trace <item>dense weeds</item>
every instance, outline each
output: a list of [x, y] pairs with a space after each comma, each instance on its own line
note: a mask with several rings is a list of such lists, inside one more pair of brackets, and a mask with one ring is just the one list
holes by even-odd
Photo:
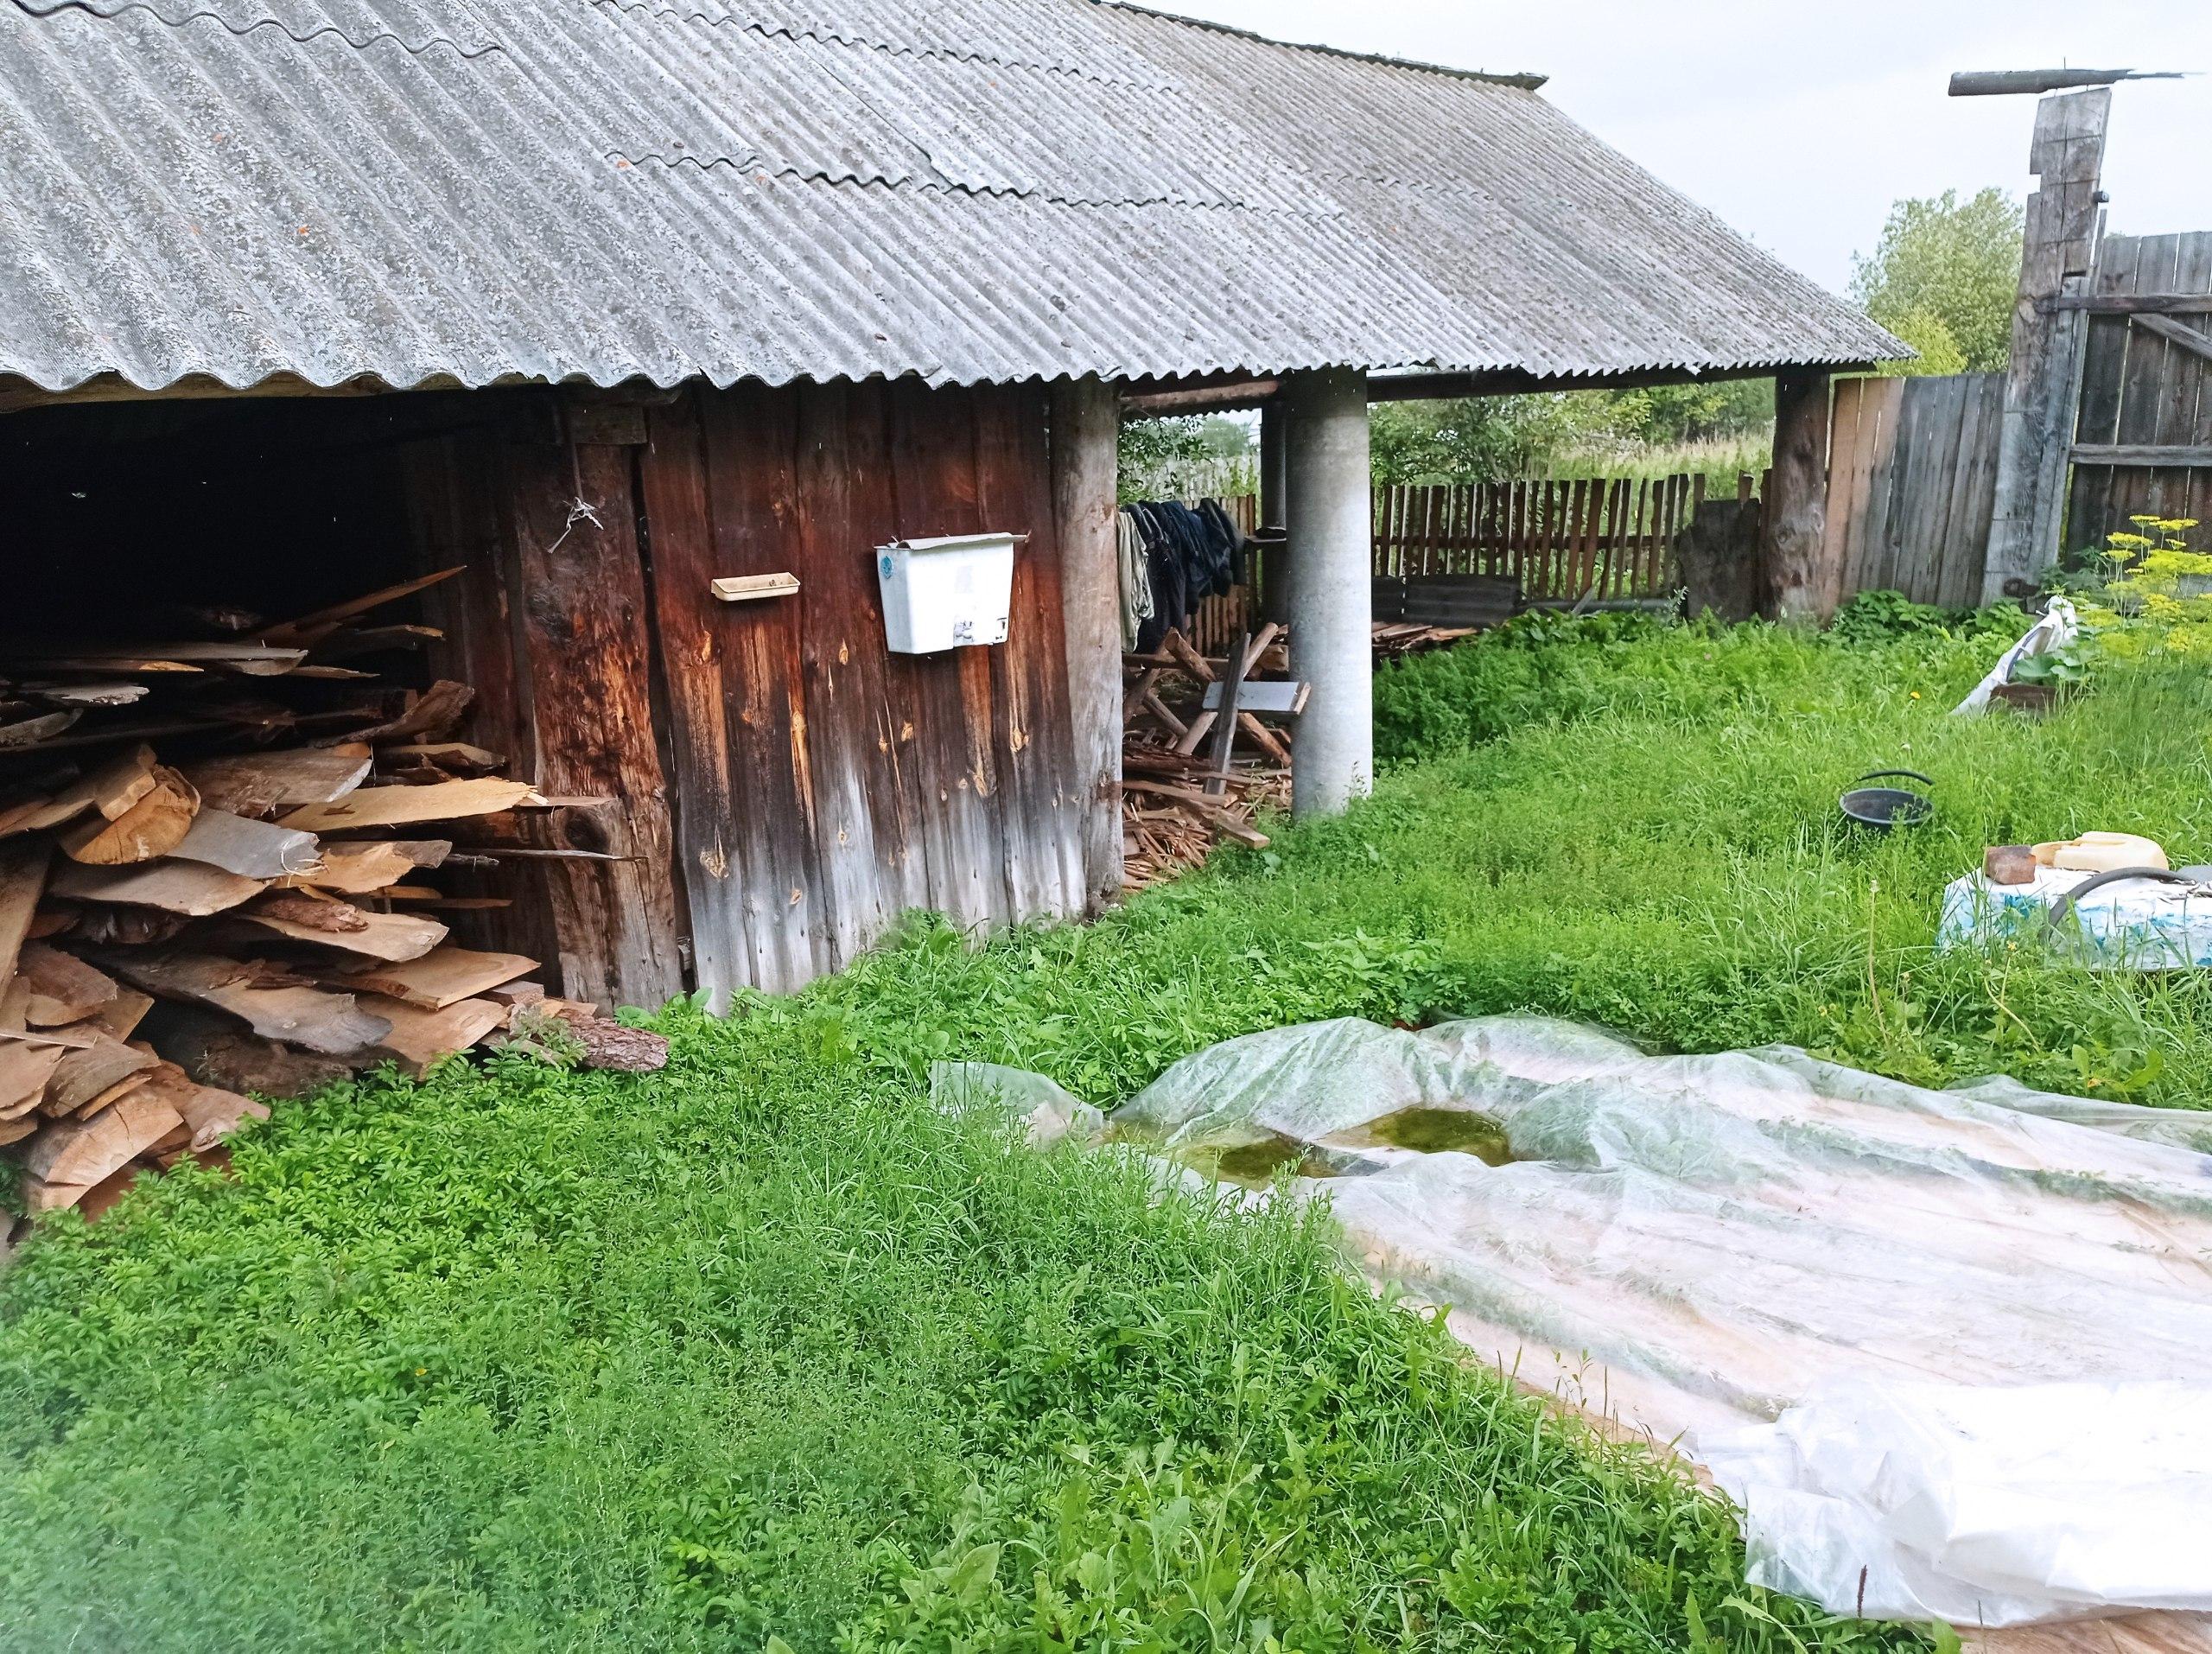
[[[0, 1612], [10, 1647], [712, 1646], [810, 1649], [1849, 1649], [1894, 1645], [1917, 1634], [1824, 1619], [1744, 1586], [1732, 1522], [1659, 1464], [1572, 1435], [1491, 1376], [1466, 1371], [1440, 1330], [1348, 1282], [1321, 1222], [1153, 1200], [1141, 1175], [1109, 1159], [1014, 1152], [997, 1131], [930, 1109], [925, 1066], [940, 1054], [1020, 1062], [1105, 1102], [1212, 1040], [1289, 1021], [1531, 1009], [1586, 1017], [1675, 1049], [1792, 1040], [1916, 1080], [2008, 1069], [2034, 1082], [2187, 1107], [2212, 1094], [2212, 1008], [2196, 981], [2095, 976], [2044, 957], [1936, 957], [1929, 946], [1939, 887], [1994, 843], [2111, 828], [2147, 831], [2183, 860], [2212, 859], [2204, 678], [2117, 666], [2049, 721], [1944, 716], [2003, 644], [1974, 627], [1842, 641], [1604, 621], [1522, 632], [1394, 669], [1377, 686], [1384, 748], [1401, 760], [1368, 807], [1147, 897], [1095, 928], [1033, 931], [976, 951], [932, 925], [794, 1001], [750, 1002], [728, 1022], [671, 1010], [676, 1061], [656, 1077], [582, 1076], [511, 1057], [415, 1085], [374, 1077], [250, 1133], [229, 1180], [191, 1172], [143, 1187], [98, 1227], [54, 1223], [0, 1281]], [[1884, 839], [1845, 830], [1834, 798], [1861, 771], [1902, 763], [1937, 777], [1936, 823]]]

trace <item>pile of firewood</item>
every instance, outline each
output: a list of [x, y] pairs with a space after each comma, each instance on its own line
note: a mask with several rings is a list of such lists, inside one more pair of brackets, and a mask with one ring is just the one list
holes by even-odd
[[1402, 621], [1376, 621], [1371, 626], [1373, 659], [1376, 665], [1448, 646], [1476, 634], [1477, 627], [1433, 626]]
[[416, 1073], [469, 1046], [510, 1039], [606, 1066], [654, 1068], [666, 1062], [665, 1041], [599, 1017], [595, 1007], [548, 997], [531, 958], [456, 946], [437, 911], [505, 904], [496, 897], [448, 897], [429, 881], [441, 867], [493, 864], [423, 830], [542, 806], [529, 782], [504, 778], [505, 759], [457, 738], [474, 691], [448, 680], [419, 691], [385, 687], [370, 673], [341, 665], [437, 636], [429, 627], [361, 625], [362, 617], [446, 576], [435, 575], [276, 626], [218, 610], [201, 617], [200, 636], [124, 642], [0, 641], [0, 1139], [22, 1162], [25, 1209], [102, 1208], [139, 1170], [213, 1154], [245, 1118], [268, 1113], [244, 1093], [290, 1098], [387, 1059]]
[[[1269, 840], [1251, 824], [1261, 810], [1288, 807], [1292, 756], [1286, 735], [1265, 721], [1268, 716], [1294, 717], [1304, 703], [1304, 686], [1281, 681], [1287, 665], [1281, 627], [1270, 624], [1233, 646], [1229, 658], [1207, 658], [1178, 632], [1170, 630], [1157, 653], [1124, 655], [1123, 842], [1125, 887], [1146, 889], [1203, 862], [1223, 840], [1264, 849]], [[1221, 715], [1233, 697], [1237, 716], [1224, 728]]]

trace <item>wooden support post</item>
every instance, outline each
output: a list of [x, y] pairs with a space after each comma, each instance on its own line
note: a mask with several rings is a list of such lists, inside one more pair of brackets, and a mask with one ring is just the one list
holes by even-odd
[[1777, 375], [1773, 462], [1762, 516], [1760, 543], [1768, 604], [1774, 618], [1785, 622], [1815, 622], [1824, 619], [1836, 601], [1835, 581], [1824, 562], [1827, 463], [1830, 414], [1830, 376], [1821, 372], [1793, 369]]
[[2084, 329], [2082, 311], [2055, 307], [2051, 302], [2085, 292], [2094, 262], [2102, 153], [2112, 96], [2108, 88], [2046, 97], [2038, 105], [2030, 164], [2040, 184], [2027, 201], [2025, 244], [2014, 316], [1993, 519], [1984, 571], [1982, 601], [1992, 603], [2031, 590], [2036, 577], [2056, 559]]
[[1123, 710], [1116, 508], [1119, 408], [1114, 390], [1094, 377], [1059, 381], [1052, 389], [1051, 462], [1055, 520], [1062, 557], [1061, 588], [1085, 912], [1094, 913], [1121, 892], [1123, 881], [1121, 795]]
[[1208, 795], [1219, 796], [1233, 772], [1234, 748], [1240, 716], [1239, 699], [1248, 671], [1249, 634], [1240, 627], [1231, 644], [1228, 663], [1229, 671], [1224, 684], [1220, 722], [1216, 737], [1211, 774], [1204, 787]]

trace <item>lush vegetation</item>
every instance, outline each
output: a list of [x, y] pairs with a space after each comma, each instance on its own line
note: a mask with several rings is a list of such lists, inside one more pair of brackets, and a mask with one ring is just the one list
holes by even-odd
[[1122, 502], [1256, 493], [1258, 487], [1256, 441], [1253, 423], [1220, 416], [1126, 419], [1122, 425], [1118, 453], [1118, 493]]
[[1770, 380], [1752, 379], [1609, 391], [1568, 392], [1376, 404], [1370, 415], [1375, 480], [1382, 483], [1457, 484], [1535, 475], [1661, 475], [1694, 471], [1732, 482], [1737, 471], [1764, 468], [1772, 417], [1772, 385]]
[[[748, 1002], [728, 1022], [674, 1011], [675, 1064], [645, 1079], [566, 1073], [516, 1057], [414, 1085], [378, 1078], [278, 1116], [240, 1142], [233, 1179], [180, 1174], [141, 1189], [97, 1227], [54, 1223], [0, 1280], [0, 1592], [11, 1647], [724, 1646], [744, 1649], [1834, 1650], [1894, 1646], [1910, 1633], [1822, 1618], [1746, 1587], [1726, 1515], [1650, 1461], [1581, 1439], [1457, 1360], [1441, 1332], [1348, 1285], [1320, 1225], [1165, 1201], [1111, 1158], [1014, 1151], [998, 1130], [931, 1110], [924, 1076], [943, 1054], [1021, 1063], [1106, 1102], [1210, 1041], [1294, 1020], [1543, 1008], [1694, 1050], [1789, 1039], [1919, 1079], [2009, 1068], [2032, 1080], [2182, 1104], [2212, 1093], [2212, 1006], [2195, 980], [2093, 976], [2037, 957], [1935, 957], [1934, 895], [1983, 845], [2104, 827], [2149, 831], [2187, 860], [2212, 849], [2205, 678], [2115, 661], [2049, 721], [1945, 716], [2003, 643], [1974, 625], [1876, 605], [1834, 639], [1599, 620], [1535, 622], [1383, 674], [1380, 732], [1397, 760], [1370, 805], [1143, 898], [1097, 926], [1027, 932], [977, 951], [931, 926], [794, 1001]], [[1840, 828], [1834, 798], [1859, 771], [1900, 762], [1937, 776], [1933, 824], [1881, 839]]]
[[1936, 197], [1901, 200], [1894, 205], [1872, 255], [1856, 260], [1851, 293], [1875, 321], [1920, 353], [1920, 359], [1891, 365], [1897, 372], [1941, 374], [2004, 369], [2009, 356], [2012, 309], [2019, 277], [2024, 228], [2023, 207], [2003, 191], [1991, 187], [1964, 200], [1950, 189]]

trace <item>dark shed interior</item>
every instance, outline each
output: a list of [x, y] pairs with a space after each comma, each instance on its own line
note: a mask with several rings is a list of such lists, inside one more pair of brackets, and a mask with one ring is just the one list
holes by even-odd
[[[441, 880], [452, 894], [508, 899], [511, 906], [447, 914], [459, 939], [541, 958], [549, 980], [580, 998], [654, 1006], [686, 989], [789, 989], [847, 962], [914, 907], [938, 910], [969, 930], [1083, 910], [1077, 817], [1111, 803], [1074, 796], [1046, 387], [932, 388], [911, 381], [629, 392], [541, 388], [388, 395], [115, 402], [25, 410], [0, 422], [0, 634], [163, 639], [247, 613], [270, 622], [456, 564], [463, 574], [378, 614], [378, 621], [437, 628], [353, 663], [397, 685], [462, 681], [476, 691], [461, 738], [499, 752], [551, 803], [455, 828], [456, 843], [507, 859]], [[874, 573], [875, 548], [893, 539], [988, 530], [1022, 533], [1007, 643], [918, 657], [887, 652]], [[143, 712], [169, 753], [297, 745], [359, 722], [365, 689], [345, 680], [285, 685], [297, 722], [277, 722], [248, 678], [156, 690]], [[716, 577], [781, 571], [798, 576], [794, 596], [726, 604], [709, 589]], [[199, 715], [213, 696], [224, 704], [222, 728]]]

